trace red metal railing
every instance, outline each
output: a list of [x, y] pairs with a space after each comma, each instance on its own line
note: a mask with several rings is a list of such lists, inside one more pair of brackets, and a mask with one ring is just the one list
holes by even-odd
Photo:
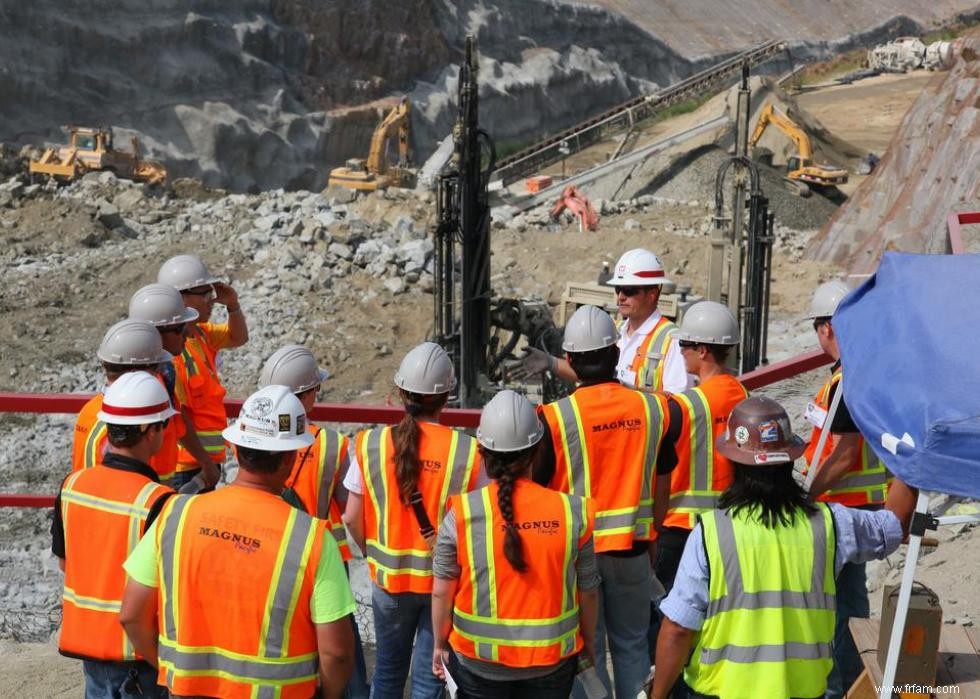
[[[320, 403], [315, 406], [310, 414], [311, 420], [327, 422], [381, 424], [396, 424], [404, 414], [402, 407], [397, 406], [327, 403]], [[0, 392], [0, 412], [76, 414], [93, 394], [25, 394]], [[821, 351], [807, 353], [748, 372], [740, 378], [747, 387], [754, 390], [830, 363], [830, 358]], [[43, 495], [0, 494], [0, 506], [38, 508], [53, 507], [55, 496]], [[444, 424], [456, 427], [477, 427], [481, 411], [472, 409], [447, 409], [442, 412], [440, 421]], [[229, 418], [237, 416], [243, 403], [243, 399], [227, 399], [225, 403]]]
[[949, 243], [949, 249], [952, 254], [965, 254], [965, 249], [962, 237], [961, 226], [968, 225], [980, 224], [980, 212], [962, 212], [960, 213], [950, 213], [947, 218], [947, 231]]

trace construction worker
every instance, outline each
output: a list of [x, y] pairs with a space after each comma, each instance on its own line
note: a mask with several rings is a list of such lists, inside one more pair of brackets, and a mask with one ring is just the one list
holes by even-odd
[[[307, 430], [313, 437], [313, 443], [300, 452], [283, 490], [283, 497], [287, 502], [320, 519], [326, 520], [339, 549], [345, 568], [352, 557], [340, 509], [346, 504], [346, 491], [339, 486], [349, 467], [349, 453], [350, 441], [347, 435], [312, 423], [309, 419], [322, 383], [328, 376], [328, 372], [320, 368], [311, 350], [299, 345], [286, 345], [271, 355], [264, 364], [259, 381], [260, 388], [272, 385], [286, 385], [300, 401], [307, 415]], [[352, 616], [355, 650], [355, 664], [351, 682], [347, 689], [347, 696], [367, 698], [369, 693], [364, 655], [357, 626]]]
[[[105, 333], [97, 354], [104, 372], [107, 387], [126, 372], [137, 371], [157, 372], [160, 364], [172, 361], [172, 355], [163, 349], [160, 335], [149, 322], [133, 319], [127, 319], [115, 324]], [[83, 407], [78, 414], [73, 435], [72, 472], [100, 464], [108, 449], [108, 436], [106, 424], [98, 418], [104, 398], [103, 392], [97, 392]], [[169, 423], [164, 435], [169, 434], [172, 447], [173, 461], [168, 468], [155, 461], [167, 450], [163, 448], [151, 457], [151, 464], [160, 476], [173, 472], [176, 461], [176, 434]]]
[[[740, 334], [737, 320], [727, 306], [710, 300], [693, 304], [685, 314], [675, 337], [688, 373], [698, 378], [698, 385], [686, 391], [670, 395], [667, 400], [669, 424], [661, 450], [663, 464], [677, 464], [671, 472], [669, 507], [657, 543], [655, 574], [666, 592], [671, 589], [688, 538], [699, 516], [715, 508], [720, 495], [733, 482], [732, 466], [726, 457], [714, 447], [714, 441], [724, 432], [731, 410], [748, 396], [748, 392], [725, 366], [730, 350], [739, 343]], [[653, 612], [649, 642], [653, 653], [660, 624], [659, 614]]]
[[58, 650], [63, 655], [83, 659], [86, 699], [102, 699], [106, 697], [167, 696], [166, 691], [156, 685], [156, 671], [132, 645], [120, 626], [119, 615], [125, 582], [122, 565], [173, 491], [159, 483], [158, 477], [148, 462], [161, 446], [166, 422], [176, 413], [160, 380], [145, 371], [134, 371], [121, 375], [106, 391], [97, 417], [105, 426], [110, 447], [101, 462], [70, 474], [64, 481], [55, 505], [52, 529], [52, 550], [65, 574], [62, 626]]
[[[139, 289], [132, 297], [129, 304], [129, 317], [149, 322], [155, 327], [160, 335], [163, 347], [177, 360], [184, 349], [188, 325], [198, 318], [197, 311], [185, 306], [180, 294], [171, 287], [160, 284], [150, 284]], [[186, 374], [176, 373], [174, 363], [163, 363], [161, 369], [165, 383], [172, 388], [181, 413], [179, 419], [182, 423], [182, 435], [177, 442], [183, 450], [195, 456], [197, 467], [201, 474], [202, 485], [213, 487], [217, 482], [220, 475], [218, 467], [203, 446], [193, 426], [186, 401], [190, 393]], [[179, 491], [187, 482], [185, 478], [178, 480], [176, 473], [164, 476], [163, 480]]]
[[[170, 286], [179, 291], [185, 305], [198, 313], [197, 321], [188, 325], [184, 350], [175, 358], [174, 365], [182, 391], [179, 395], [199, 441], [216, 466], [203, 475], [210, 486], [213, 475], [218, 472], [225, 459], [225, 444], [220, 434], [227, 424], [227, 415], [224, 405], [225, 390], [218, 375], [218, 351], [243, 346], [248, 340], [247, 323], [236, 293], [231, 286], [216, 279], [197, 256], [184, 254], [172, 257], [163, 264], [158, 273], [158, 282]], [[173, 486], [178, 489], [201, 472], [196, 453], [182, 448], [178, 453], [177, 475]], [[209, 322], [215, 303], [225, 305], [227, 312], [227, 322], [219, 324]]]
[[372, 699], [401, 699], [411, 664], [412, 699], [436, 699], [442, 697], [443, 686], [431, 670], [433, 636], [431, 623], [432, 553], [437, 527], [445, 513], [448, 496], [468, 492], [479, 485], [476, 440], [458, 431], [438, 424], [439, 415], [456, 383], [450, 356], [438, 345], [427, 341], [411, 350], [402, 360], [394, 381], [406, 413], [398, 425], [378, 427], [360, 432], [355, 438], [355, 454], [344, 482], [349, 494], [344, 519], [353, 539], [367, 558], [371, 579], [377, 662], [371, 684]]
[[[842, 394], [809, 491], [811, 499], [872, 510], [882, 508], [888, 489], [889, 472], [855, 426]], [[863, 668], [848, 626], [850, 617], [868, 618], [870, 614], [865, 565], [861, 562], [844, 565], [837, 580], [838, 598], [836, 628], [834, 642], [834, 669], [828, 681], [828, 697], [842, 697], [846, 689], [856, 681]], [[851, 290], [842, 281], [829, 281], [819, 286], [814, 293], [808, 317], [812, 321], [821, 349], [834, 360], [830, 376], [807, 407], [805, 417], [813, 426], [810, 440], [804, 455], [807, 466], [812, 463], [820, 436], [826, 425], [829, 408], [843, 376], [838, 341], [831, 319], [840, 302]]]
[[864, 511], [827, 503], [811, 503], [794, 477], [793, 462], [804, 451], [804, 442], [793, 434], [785, 410], [772, 399], [756, 395], [737, 404], [715, 446], [734, 463], [734, 481], [719, 499], [718, 508], [702, 515], [688, 540], [672, 591], [660, 606], [665, 618], [658, 638], [656, 670], [652, 690], [653, 699], [665, 699], [681, 672], [696, 697], [743, 698], [810, 698], [823, 696], [830, 669], [836, 595], [835, 573], [846, 563], [885, 557], [901, 544], [918, 495], [902, 483], [890, 493], [886, 511]]
[[349, 619], [355, 605], [335, 541], [323, 522], [286, 503], [280, 495], [299, 452], [312, 444], [303, 406], [286, 386], [267, 386], [248, 397], [237, 419], [222, 435], [235, 446], [239, 468], [235, 480], [226, 487], [199, 495], [178, 495], [170, 499], [153, 525], [124, 565], [129, 577], [119, 618], [133, 644], [151, 664], [159, 666], [159, 680], [176, 697], [217, 697], [235, 699], [268, 696], [302, 699], [315, 695], [318, 678], [323, 690], [316, 695], [332, 699], [342, 697], [353, 663], [353, 636]]
[[530, 474], [534, 456], [544, 431], [533, 406], [521, 395], [508, 390], [498, 393], [483, 409], [477, 436], [481, 457], [492, 484], [453, 498], [439, 530], [433, 565], [434, 581], [432, 615], [435, 643], [431, 671], [444, 679], [447, 667], [463, 699], [482, 697], [533, 696], [539, 699], [566, 699], [572, 690], [579, 652], [593, 663], [599, 580], [592, 540], [593, 513], [585, 498], [556, 492], [531, 482]]
[[595, 548], [601, 580], [596, 649], [598, 674], [609, 694], [611, 687], [605, 660], [607, 637], [614, 673], [615, 697], [634, 699], [649, 670], [648, 634], [650, 615], [652, 544], [666, 512], [670, 477], [657, 463], [661, 440], [666, 426], [664, 396], [642, 393], [618, 383], [615, 376], [619, 353], [615, 324], [603, 309], [588, 305], [580, 307], [566, 324], [563, 341], [566, 359], [581, 383], [570, 396], [541, 407], [546, 430], [533, 479], [558, 491], [591, 499], [595, 509]]
[[[617, 342], [620, 352], [617, 368], [617, 378], [622, 384], [650, 393], [661, 391], [673, 393], [687, 390], [689, 382], [679, 348], [673, 337], [677, 327], [659, 313], [658, 306], [663, 284], [669, 283], [660, 260], [654, 253], [640, 248], [626, 251], [618, 260], [613, 275], [604, 283], [614, 287], [618, 309], [623, 321]], [[570, 382], [578, 380], [568, 362], [535, 348], [528, 348], [511, 376], [518, 379], [547, 370]]]

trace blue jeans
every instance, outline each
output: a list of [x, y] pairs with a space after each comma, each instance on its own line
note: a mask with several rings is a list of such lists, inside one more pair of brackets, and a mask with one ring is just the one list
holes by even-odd
[[558, 664], [553, 672], [543, 676], [529, 679], [508, 681], [487, 679], [469, 671], [460, 663], [454, 652], [449, 652], [448, 672], [458, 684], [458, 699], [567, 699], [571, 691], [577, 667], [577, 656], [570, 657]]
[[128, 699], [138, 697], [164, 699], [169, 696], [166, 687], [157, 685], [157, 670], [144, 661], [128, 662], [113, 662], [89, 660], [83, 660], [83, 669], [85, 680], [85, 699]]
[[[614, 684], [616, 699], [634, 699], [641, 690], [650, 667], [646, 636], [649, 626], [651, 575], [649, 557], [644, 554], [624, 558], [600, 553], [596, 557], [601, 580], [599, 610], [595, 646], [597, 672], [608, 694], [613, 697], [612, 688]], [[605, 659], [607, 640], [613, 666], [614, 682], [610, 682]], [[573, 696], [584, 697], [585, 693], [580, 683], [576, 681]]]
[[405, 685], [410, 669], [412, 678], [410, 698], [415, 699], [441, 699], [444, 688], [442, 682], [431, 671], [434, 642], [431, 619], [431, 595], [414, 593], [390, 593], [373, 584], [372, 593], [377, 659], [371, 686], [371, 699], [402, 699]]
[[353, 626], [354, 638], [354, 649], [355, 651], [353, 672], [344, 693], [345, 699], [368, 699], [370, 694], [370, 686], [367, 681], [367, 673], [362, 641], [356, 621], [352, 615], [350, 619]]
[[837, 577], [837, 603], [833, 655], [834, 665], [828, 677], [827, 689], [825, 695], [826, 699], [840, 699], [856, 680], [864, 668], [849, 629], [848, 623], [850, 618], [868, 618], [870, 614], [865, 564], [846, 563]]

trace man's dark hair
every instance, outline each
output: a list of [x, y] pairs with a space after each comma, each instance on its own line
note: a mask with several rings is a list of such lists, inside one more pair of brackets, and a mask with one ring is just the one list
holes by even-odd
[[717, 364], [724, 365], [731, 351], [731, 346], [714, 344], [706, 344], [705, 347], [712, 356]]
[[116, 364], [108, 362], [102, 362], [102, 366], [107, 377], [110, 381], [114, 381], [124, 374], [135, 371], [145, 371], [151, 373], [155, 373], [159, 367], [159, 363], [154, 363], [142, 365], [120, 364]]
[[129, 425], [107, 424], [107, 435], [110, 446], [124, 448], [131, 447], [138, 443], [145, 432], [142, 425]]
[[283, 452], [260, 450], [241, 446], [237, 446], [237, 459], [240, 467], [248, 471], [260, 473], [273, 473], [279, 469], [285, 456], [289, 452]]
[[615, 380], [617, 364], [619, 360], [619, 348], [614, 344], [606, 348], [585, 352], [571, 352], [567, 354], [569, 363], [580, 381], [600, 381]]
[[791, 527], [796, 511], [801, 509], [807, 514], [814, 512], [816, 508], [807, 501], [806, 493], [793, 477], [793, 463], [776, 466], [750, 466], [733, 462], [734, 480], [732, 484], [719, 498], [718, 507], [734, 515], [743, 509], [747, 509], [749, 514], [768, 528], [773, 528], [778, 524]]

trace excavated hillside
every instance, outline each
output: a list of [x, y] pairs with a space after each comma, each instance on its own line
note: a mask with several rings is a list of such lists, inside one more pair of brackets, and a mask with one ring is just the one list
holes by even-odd
[[120, 137], [139, 134], [151, 157], [163, 160], [174, 176], [189, 176], [238, 192], [276, 188], [320, 190], [331, 166], [364, 155], [379, 115], [398, 97], [408, 94], [415, 105], [412, 122], [415, 160], [421, 162], [449, 131], [453, 117], [457, 68], [466, 33], [477, 37], [481, 54], [481, 122], [503, 148], [510, 149], [600, 112], [614, 104], [688, 76], [705, 65], [767, 38], [791, 38], [794, 58], [826, 54], [840, 47], [912, 32], [977, 8], [970, 0], [941, 0], [922, 7], [910, 0], [869, 3], [817, 0], [783, 3], [767, 0], [660, 2], [633, 0], [587, 4], [546, 0], [410, 0], [394, 3], [377, 0], [243, 0], [233, 3], [204, 0], [100, 0], [85, 3], [38, 0], [0, 6], [0, 140], [18, 145], [63, 140], [58, 127], [68, 123], [116, 126]]
[[820, 234], [811, 243], [807, 254], [815, 259], [838, 263], [856, 273], [873, 272], [884, 250], [934, 253], [945, 252], [947, 244], [945, 226], [946, 214], [957, 210], [974, 209], [980, 196], [980, 32], [975, 32], [966, 38], [956, 63], [950, 73], [933, 78], [910, 109], [873, 174], [866, 179]]

